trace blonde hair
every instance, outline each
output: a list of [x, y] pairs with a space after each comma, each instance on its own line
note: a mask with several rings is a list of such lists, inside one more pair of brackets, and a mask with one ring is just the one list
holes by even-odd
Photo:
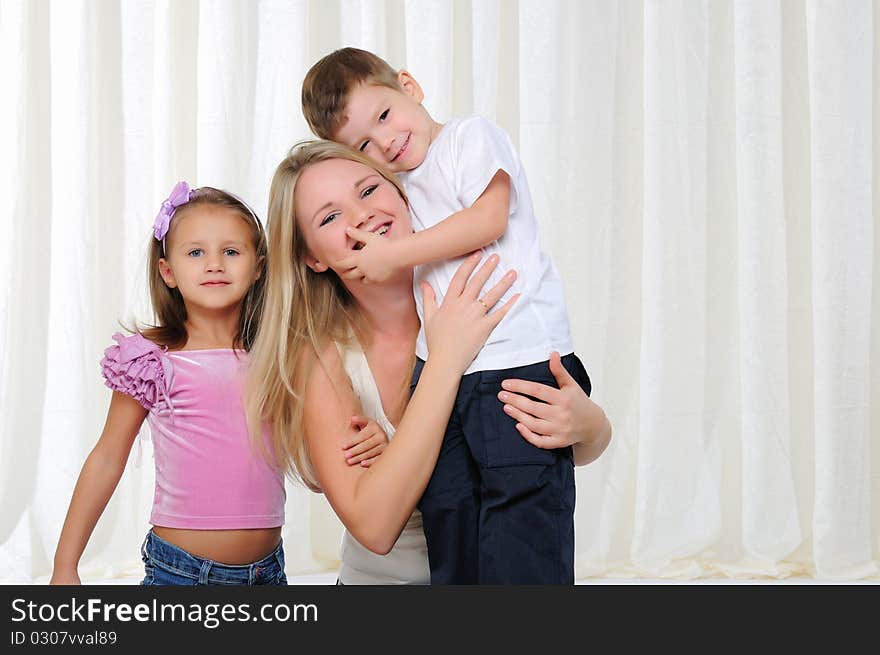
[[357, 86], [365, 83], [400, 90], [401, 86], [398, 80], [398, 72], [383, 59], [365, 50], [349, 47], [337, 50], [327, 55], [314, 64], [305, 76], [302, 86], [302, 109], [306, 120], [313, 132], [322, 139], [333, 139], [342, 125], [344, 111], [351, 91]]
[[[138, 325], [135, 330], [154, 343], [172, 349], [180, 349], [187, 343], [186, 325], [187, 313], [183, 298], [178, 288], [169, 288], [160, 274], [159, 260], [165, 257], [163, 243], [151, 235], [148, 259], [148, 275], [154, 319], [154, 324]], [[176, 219], [194, 205], [206, 205], [232, 209], [237, 212], [250, 228], [257, 259], [257, 267], [263, 267], [267, 253], [267, 240], [262, 226], [253, 211], [239, 199], [228, 192], [211, 187], [202, 187], [192, 190], [189, 201], [175, 211], [167, 237], [170, 238]], [[251, 286], [243, 299], [237, 330], [233, 344], [235, 348], [250, 349], [257, 334], [267, 276], [262, 274]]]
[[270, 188], [268, 216], [269, 250], [268, 279], [261, 326], [251, 352], [247, 407], [251, 437], [255, 438], [264, 422], [269, 424], [271, 431], [271, 460], [313, 491], [320, 491], [311, 464], [304, 433], [303, 412], [305, 385], [315, 362], [320, 360], [320, 353], [332, 342], [347, 343], [362, 326], [357, 304], [335, 272], [314, 273], [306, 264], [307, 245], [295, 217], [295, 194], [298, 181], [308, 167], [327, 160], [344, 159], [360, 163], [374, 170], [395, 186], [405, 200], [403, 188], [394, 175], [355, 150], [331, 141], [304, 141], [295, 145], [276, 169]]

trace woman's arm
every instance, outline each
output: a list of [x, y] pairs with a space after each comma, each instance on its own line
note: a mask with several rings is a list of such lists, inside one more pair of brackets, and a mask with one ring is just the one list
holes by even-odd
[[[511, 308], [516, 296], [490, 315], [476, 298], [497, 263], [497, 257], [490, 258], [468, 283], [468, 277], [480, 259], [478, 254], [467, 259], [455, 275], [441, 307], [437, 308], [432, 289], [424, 284], [426, 334], [430, 353], [417, 386], [391, 442], [370, 468], [349, 467], [338, 454], [352, 431], [347, 418], [361, 411], [335, 346], [328, 347], [312, 371], [306, 390], [304, 421], [311, 462], [320, 485], [334, 510], [351, 534], [362, 544], [373, 552], [386, 555], [392, 548], [427, 484], [434, 467], [461, 377], [494, 327]], [[481, 298], [489, 308], [493, 307], [516, 278], [510, 273]]]
[[97, 522], [114, 491], [122, 474], [134, 440], [148, 412], [131, 396], [114, 390], [103, 431], [97, 443], [85, 461], [75, 487], [55, 553], [53, 571], [50, 584], [81, 584], [77, 569], [79, 561]]
[[[612, 432], [611, 425], [601, 407], [591, 400], [563, 366], [558, 353], [553, 352], [550, 359], [550, 369], [559, 385], [559, 389], [536, 382], [515, 379], [505, 380], [502, 384], [503, 390], [498, 395], [500, 401], [505, 403], [504, 411], [517, 422], [516, 428], [524, 438], [539, 448], [550, 449], [572, 446], [575, 466], [591, 463], [603, 453], [610, 441]], [[537, 402], [525, 397], [527, 395], [544, 402]]]

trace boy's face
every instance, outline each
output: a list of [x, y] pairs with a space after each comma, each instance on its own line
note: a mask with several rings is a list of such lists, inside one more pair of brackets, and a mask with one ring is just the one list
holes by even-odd
[[362, 83], [351, 91], [345, 108], [343, 125], [334, 136], [334, 140], [359, 150], [375, 161], [379, 162], [395, 172], [405, 172], [416, 168], [423, 162], [429, 146], [442, 126], [434, 122], [421, 103], [424, 95], [419, 85], [407, 72], [401, 71], [398, 76], [402, 90]]

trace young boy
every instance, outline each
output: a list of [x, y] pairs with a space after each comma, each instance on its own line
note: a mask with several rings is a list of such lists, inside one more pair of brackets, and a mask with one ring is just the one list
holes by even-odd
[[[442, 125], [433, 120], [421, 103], [424, 95], [414, 77], [366, 51], [346, 47], [323, 58], [310, 69], [302, 85], [303, 114], [316, 135], [354, 147], [399, 175], [407, 193], [415, 233], [405, 240], [388, 242], [380, 235], [349, 226], [348, 235], [358, 242], [343, 276], [379, 283], [401, 268], [415, 267], [414, 284], [426, 279], [441, 300], [463, 256], [482, 247], [487, 255], [498, 253], [505, 266], [518, 269], [517, 283], [499, 303], [518, 291], [522, 296], [494, 332], [462, 378], [459, 393], [433, 476], [419, 504], [427, 540], [432, 584], [573, 584], [575, 486], [571, 449], [541, 450], [524, 439], [497, 399], [503, 379], [520, 378], [556, 385], [547, 360], [553, 350], [563, 353], [562, 363], [589, 395], [591, 383], [583, 366], [573, 352], [561, 281], [549, 258], [542, 251], [525, 172], [507, 134], [480, 116], [452, 120]], [[418, 336], [415, 384], [428, 353], [423, 329]], [[417, 310], [423, 320], [422, 295], [416, 292]], [[500, 272], [486, 286], [496, 282]]]

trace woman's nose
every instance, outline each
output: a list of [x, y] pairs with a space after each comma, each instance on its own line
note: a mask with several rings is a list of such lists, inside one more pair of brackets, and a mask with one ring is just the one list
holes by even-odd
[[374, 213], [371, 208], [367, 207], [363, 207], [359, 212], [355, 221], [355, 227], [360, 228], [366, 224], [368, 224], [374, 215]]

